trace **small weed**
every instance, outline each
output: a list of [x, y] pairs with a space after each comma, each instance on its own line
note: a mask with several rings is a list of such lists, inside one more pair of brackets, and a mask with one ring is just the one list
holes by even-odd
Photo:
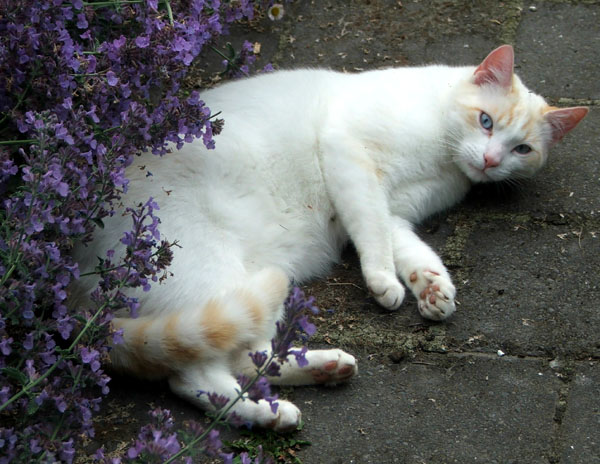
[[[276, 463], [302, 464], [301, 459], [297, 456], [297, 452], [304, 446], [311, 445], [309, 441], [303, 440], [299, 440], [288, 434], [284, 435], [268, 430], [240, 430], [241, 437], [233, 441], [226, 441], [225, 445], [237, 453], [246, 452], [253, 459], [260, 454], [261, 448], [263, 456], [272, 456]], [[241, 463], [240, 457], [236, 457], [233, 462], [237, 464]], [[301, 429], [302, 425], [298, 428]]]

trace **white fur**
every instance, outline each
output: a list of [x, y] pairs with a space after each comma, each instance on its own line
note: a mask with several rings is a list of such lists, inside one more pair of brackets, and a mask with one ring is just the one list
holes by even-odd
[[[201, 95], [208, 105], [226, 121], [223, 131], [216, 139], [216, 150], [207, 151], [199, 140], [161, 159], [147, 153], [128, 170], [131, 188], [124, 200], [132, 205], [154, 197], [160, 205], [161, 233], [182, 247], [173, 249], [172, 276], [148, 293], [139, 292], [142, 317], [155, 317], [176, 312], [192, 321], [210, 298], [225, 298], [264, 268], [280, 268], [292, 281], [301, 282], [325, 274], [349, 238], [358, 250], [365, 281], [378, 302], [388, 309], [398, 309], [406, 292], [399, 279], [416, 295], [422, 316], [442, 320], [454, 312], [455, 289], [439, 257], [411, 231], [412, 224], [459, 201], [474, 182], [532, 175], [545, 161], [549, 130], [541, 116], [545, 104], [540, 97], [530, 94], [515, 76], [512, 91], [473, 83], [474, 67], [431, 66], [344, 74], [323, 70], [283, 71], [226, 84]], [[194, 393], [203, 388], [233, 394], [237, 386], [229, 370], [248, 371], [246, 352], [215, 354], [209, 363], [178, 368], [169, 378], [174, 391], [196, 403], [206, 406]], [[333, 358], [356, 373], [356, 362], [351, 356], [335, 350], [309, 354], [313, 371], [299, 368], [292, 360], [281, 383], [313, 383]], [[122, 250], [118, 240], [129, 227], [128, 219], [116, 214], [97, 235], [91, 249], [78, 250], [84, 267], [91, 268], [107, 248]], [[244, 401], [236, 412], [263, 425], [288, 428], [299, 422], [299, 412], [291, 405], [282, 406], [282, 417], [272, 415], [266, 405]], [[516, 105], [520, 111], [512, 124], [498, 124], [492, 136], [479, 127], [477, 108], [497, 117]], [[263, 346], [272, 329], [247, 339], [247, 346]], [[512, 148], [526, 142], [535, 149], [529, 157], [515, 154]], [[499, 166], [483, 170], [486, 151], [501, 159]], [[232, 319], [243, 320], [243, 310], [234, 304], [226, 305]], [[537, 117], [533, 139], [525, 140], [525, 125]], [[191, 329], [182, 329], [182, 338], [192, 340]]]

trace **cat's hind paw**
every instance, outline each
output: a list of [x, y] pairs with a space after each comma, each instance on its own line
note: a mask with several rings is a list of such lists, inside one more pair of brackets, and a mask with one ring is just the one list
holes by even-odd
[[338, 349], [326, 350], [318, 352], [324, 358], [321, 360], [312, 359], [309, 365], [311, 368], [310, 372], [315, 384], [323, 384], [331, 386], [347, 381], [358, 373], [358, 369], [356, 361], [353, 356]]
[[442, 320], [447, 318], [456, 311], [454, 298], [456, 294], [456, 289], [449, 278], [433, 271], [423, 271], [416, 271], [411, 274], [409, 278], [413, 292], [417, 298], [418, 302], [418, 310], [423, 317], [433, 320]]
[[385, 308], [389, 310], [395, 310], [399, 308], [405, 296], [405, 289], [394, 274], [390, 274], [383, 272], [376, 272], [366, 276], [366, 280], [369, 291], [378, 303]]

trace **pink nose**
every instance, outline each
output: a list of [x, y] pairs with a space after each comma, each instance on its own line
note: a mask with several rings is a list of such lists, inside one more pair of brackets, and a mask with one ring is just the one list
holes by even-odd
[[484, 156], [485, 167], [483, 168], [485, 169], [498, 166], [500, 163], [500, 158], [490, 153], [486, 153]]

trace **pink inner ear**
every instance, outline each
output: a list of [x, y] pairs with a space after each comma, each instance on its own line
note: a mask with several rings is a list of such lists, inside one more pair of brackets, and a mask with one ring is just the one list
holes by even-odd
[[572, 107], [570, 108], [554, 109], [546, 112], [544, 116], [550, 125], [552, 130], [551, 139], [551, 143], [555, 143], [559, 141], [583, 119], [588, 112], [588, 107]]
[[474, 81], [476, 85], [492, 84], [501, 86], [506, 89], [510, 89], [512, 85], [512, 81], [514, 60], [514, 52], [512, 46], [508, 45], [502, 45], [490, 53], [478, 67], [475, 71], [474, 76]]

